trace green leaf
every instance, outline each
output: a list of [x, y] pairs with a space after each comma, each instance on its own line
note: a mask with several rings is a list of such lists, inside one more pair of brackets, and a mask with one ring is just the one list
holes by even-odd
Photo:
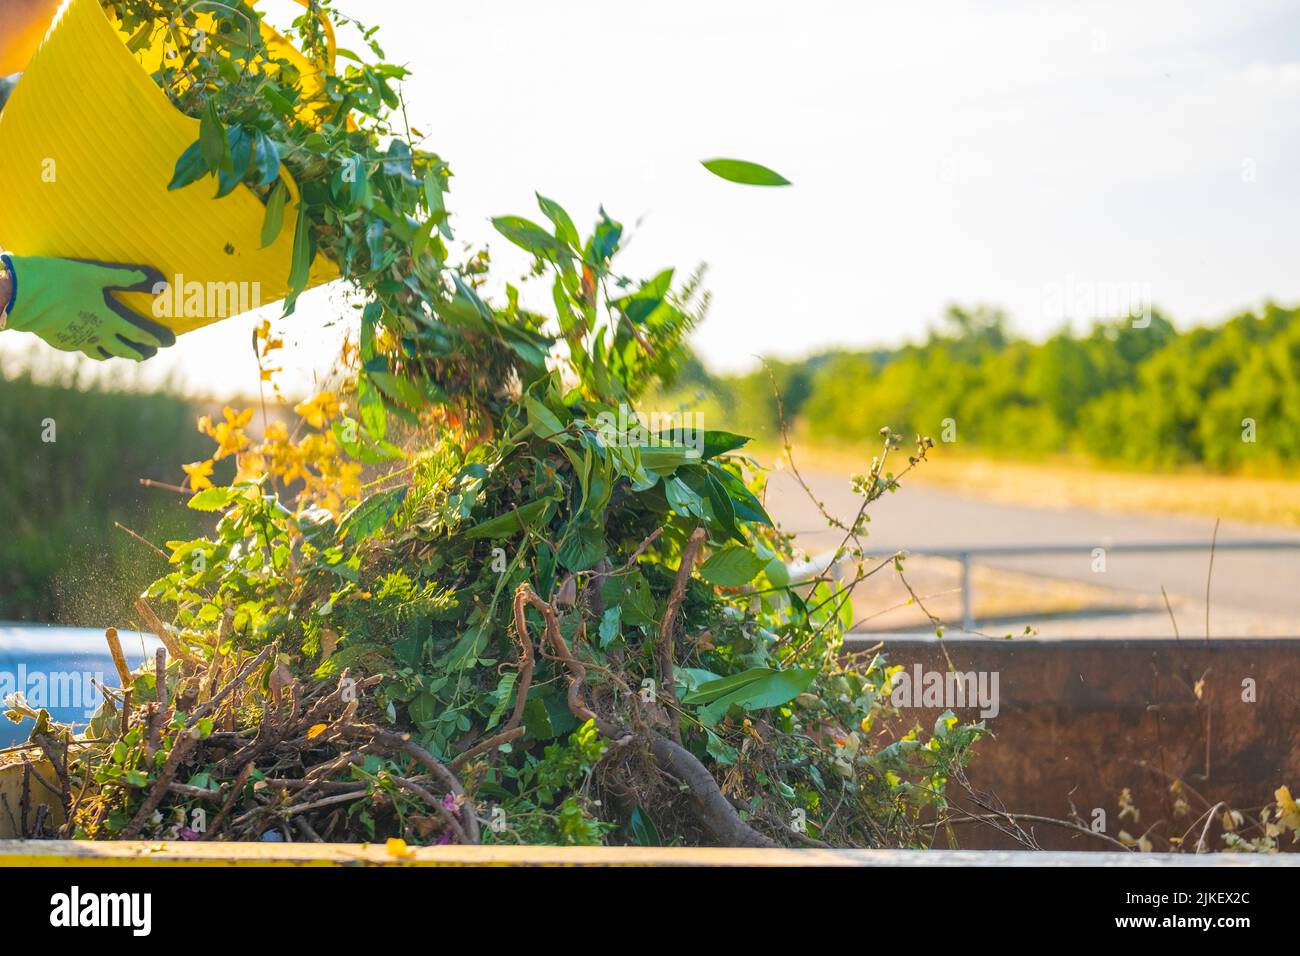
[[196, 141], [181, 154], [176, 163], [172, 179], [168, 186], [168, 190], [176, 190], [188, 185], [209, 174], [209, 170], [203, 156], [201, 142]]
[[271, 83], [267, 83], [261, 90], [262, 97], [274, 112], [285, 118], [293, 117], [296, 112], [293, 102]]
[[203, 160], [209, 172], [217, 172], [223, 164], [227, 148], [226, 130], [217, 113], [216, 100], [212, 98], [200, 118], [200, 129], [199, 142]]
[[720, 675], [704, 668], [675, 667], [674, 672], [675, 681], [678, 685], [679, 697], [683, 697], [692, 692], [700, 686], [709, 682], [721, 680]]
[[416, 384], [404, 377], [387, 372], [366, 369], [365, 375], [384, 395], [397, 404], [412, 409], [419, 409], [425, 403], [426, 397]]
[[773, 522], [766, 512], [761, 502], [745, 486], [743, 482], [728, 470], [711, 462], [706, 465], [709, 473], [723, 488], [732, 502], [736, 518], [741, 521], [756, 522], [772, 526]]
[[416, 725], [427, 725], [438, 719], [441, 714], [441, 702], [433, 695], [426, 693], [420, 693], [407, 704], [407, 711], [410, 718]]
[[493, 695], [495, 703], [485, 729], [490, 730], [496, 726], [513, 703], [514, 697], [514, 690], [518, 677], [518, 671], [508, 671], [500, 681]]
[[557, 203], [539, 194], [536, 194], [539, 206], [554, 226], [556, 231], [556, 238], [568, 245], [574, 252], [580, 252], [581, 244], [578, 232], [572, 220], [566, 210]]
[[483, 620], [469, 628], [447, 656], [446, 661], [449, 668], [455, 670], [462, 670], [473, 666], [475, 662], [485, 649], [491, 632], [491, 620]]
[[637, 806], [633, 810], [629, 820], [629, 826], [635, 844], [641, 846], [663, 846], [662, 839], [653, 821]]
[[[400, 449], [366, 431], [365, 426], [349, 416], [343, 416], [331, 424], [330, 429], [336, 440], [348, 456], [365, 464], [377, 464], [402, 458], [403, 454]], [[382, 398], [380, 404], [382, 409]]]
[[790, 577], [788, 567], [780, 557], [776, 556], [769, 560], [764, 569], [768, 578], [774, 586], [782, 588], [790, 586]]
[[524, 402], [528, 413], [528, 417], [534, 434], [541, 438], [562, 440], [566, 437], [564, 424], [548, 407], [531, 395], [524, 395]]
[[219, 184], [217, 198], [222, 198], [228, 195], [242, 183], [249, 169], [252, 158], [254, 138], [248, 129], [238, 125], [227, 132], [227, 153], [230, 163], [224, 164], [218, 171]]
[[602, 585], [602, 596], [607, 607], [619, 607], [623, 623], [632, 626], [653, 626], [659, 622], [660, 610], [647, 581], [640, 570], [635, 569], [629, 572], [606, 576]]
[[598, 629], [599, 645], [603, 650], [621, 634], [621, 607], [613, 606], [605, 609]]
[[791, 185], [790, 181], [771, 169], [756, 163], [735, 159], [717, 158], [701, 161], [706, 169], [723, 179], [740, 184], [760, 186], [782, 186]]
[[194, 510], [208, 512], [213, 512], [221, 510], [230, 505], [240, 494], [240, 489], [229, 487], [218, 487], [207, 488], [193, 496], [188, 503], [188, 507]]
[[309, 222], [305, 203], [300, 201], [297, 205], [297, 215], [289, 281], [289, 293], [286, 297], [285, 315], [293, 311], [298, 295], [305, 290], [308, 282], [313, 254]]
[[653, 278], [643, 283], [637, 291], [631, 295], [616, 300], [613, 305], [621, 311], [636, 325], [644, 325], [649, 318], [663, 303], [671, 287], [674, 269], [667, 269], [662, 271]]
[[486, 520], [462, 532], [468, 538], [502, 538], [511, 536], [530, 527], [544, 515], [553, 501], [549, 498], [540, 498], [502, 515]]
[[443, 183], [443, 174], [446, 170], [446, 165], [439, 161], [430, 169], [424, 180], [423, 185], [427, 208], [432, 218], [437, 219], [439, 232], [444, 238], [451, 240], [453, 236], [447, 216], [447, 212], [445, 204], [445, 191]]
[[617, 250], [622, 237], [623, 225], [609, 218], [605, 210], [601, 206], [598, 222], [584, 252], [584, 259], [595, 268], [602, 269]]
[[703, 507], [703, 499], [682, 480], [675, 477], [668, 477], [663, 480], [664, 492], [669, 504], [677, 514], [685, 517], [706, 518]]
[[713, 584], [726, 587], [739, 587], [752, 581], [767, 563], [748, 548], [737, 546], [731, 546], [714, 554], [700, 566], [699, 571], [701, 577]]
[[491, 219], [492, 224], [499, 232], [513, 243], [534, 255], [543, 258], [554, 258], [564, 251], [560, 243], [540, 226], [525, 218], [516, 216], [504, 216]]
[[737, 760], [739, 755], [737, 749], [723, 741], [712, 729], [705, 728], [707, 736], [706, 745], [706, 752], [719, 764], [725, 766], [732, 766]]
[[341, 519], [339, 535], [351, 544], [358, 544], [382, 529], [397, 512], [406, 496], [407, 488], [403, 486], [375, 494], [359, 503]]
[[277, 239], [282, 229], [286, 201], [288, 197], [288, 189], [283, 181], [278, 181], [269, 194], [266, 209], [261, 235], [261, 244], [262, 248], [269, 246]]
[[725, 431], [715, 430], [705, 430], [704, 435], [702, 457], [706, 459], [714, 458], [743, 446], [749, 442], [750, 438]]
[[278, 180], [280, 167], [280, 157], [278, 148], [272, 140], [261, 130], [253, 129], [253, 169], [255, 182], [259, 185], [268, 185]]
[[589, 570], [606, 554], [606, 541], [602, 526], [580, 525], [568, 533], [556, 554], [559, 564], [568, 570], [576, 572]]
[[682, 446], [643, 445], [634, 446], [639, 453], [642, 467], [647, 471], [662, 476], [670, 475], [683, 465], [698, 461], [692, 449]]
[[387, 416], [382, 399], [377, 388], [367, 376], [360, 376], [357, 383], [357, 400], [359, 416], [367, 434], [377, 440], [385, 439], [387, 428]]
[[525, 706], [523, 720], [528, 738], [536, 740], [553, 739], [557, 734], [551, 723], [549, 711], [542, 697], [530, 697]]
[[683, 698], [683, 703], [703, 706], [699, 713], [700, 719], [707, 724], [714, 724], [724, 716], [729, 707], [734, 704], [751, 711], [779, 706], [792, 700], [805, 690], [818, 675], [816, 669], [794, 669], [782, 671], [760, 667], [701, 685]]

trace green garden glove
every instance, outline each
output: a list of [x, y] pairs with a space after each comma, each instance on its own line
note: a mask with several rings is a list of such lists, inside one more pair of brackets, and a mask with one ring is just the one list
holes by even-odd
[[52, 346], [63, 351], [79, 351], [96, 360], [118, 357], [140, 361], [154, 356], [159, 348], [175, 344], [175, 335], [170, 330], [132, 311], [114, 298], [113, 291], [158, 293], [167, 284], [161, 273], [151, 267], [108, 264], [86, 260], [11, 256], [2, 257], [12, 278], [13, 290], [6, 327], [36, 334]]

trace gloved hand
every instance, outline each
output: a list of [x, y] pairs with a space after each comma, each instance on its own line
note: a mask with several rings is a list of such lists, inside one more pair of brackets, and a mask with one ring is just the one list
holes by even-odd
[[13, 286], [12, 303], [5, 327], [34, 333], [59, 350], [80, 351], [96, 361], [118, 356], [138, 361], [152, 357], [160, 347], [174, 345], [175, 335], [170, 330], [132, 311], [114, 298], [113, 291], [157, 292], [166, 279], [152, 267], [110, 264], [85, 260], [7, 256], [2, 257], [9, 271]]

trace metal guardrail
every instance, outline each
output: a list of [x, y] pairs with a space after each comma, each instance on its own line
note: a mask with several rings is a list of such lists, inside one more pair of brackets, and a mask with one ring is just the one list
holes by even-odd
[[[980, 558], [1046, 555], [1092, 554], [1099, 548], [1108, 553], [1157, 553], [1211, 551], [1211, 545], [1202, 541], [1158, 541], [1150, 542], [1099, 544], [1095, 542], [1084, 544], [1038, 544], [952, 548], [903, 549], [904, 555], [919, 555], [961, 561], [962, 629], [969, 632], [975, 629], [970, 571], [973, 562]], [[1213, 551], [1284, 550], [1300, 550], [1300, 539], [1239, 539], [1214, 542]], [[862, 556], [870, 558], [885, 558], [901, 552], [896, 550], [865, 550]], [[823, 555], [808, 564], [832, 567], [829, 555]]]

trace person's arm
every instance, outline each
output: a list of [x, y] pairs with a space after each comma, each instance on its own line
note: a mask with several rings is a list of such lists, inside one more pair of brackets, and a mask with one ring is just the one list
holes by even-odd
[[[167, 286], [163, 276], [152, 267], [59, 258], [11, 255], [0, 244], [0, 329], [32, 332], [59, 350], [80, 352], [96, 360], [118, 357], [140, 361], [153, 356], [159, 348], [173, 345], [176, 337], [169, 329], [124, 306], [113, 292], [159, 292]], [[24, 69], [40, 43], [58, 7], [58, 0], [0, 0], [0, 110], [15, 84], [18, 72]], [[3, 206], [0, 202], [0, 234], [3, 230]]]

